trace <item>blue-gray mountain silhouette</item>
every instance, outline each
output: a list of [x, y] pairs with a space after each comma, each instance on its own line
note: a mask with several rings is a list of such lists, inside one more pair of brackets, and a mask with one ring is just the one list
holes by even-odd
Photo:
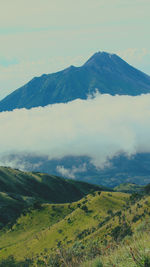
[[60, 103], [64, 103], [79, 98], [86, 99], [89, 94], [93, 94], [96, 88], [102, 94], [106, 93], [113, 95], [117, 94], [122, 95], [139, 95], [145, 93], [150, 93], [150, 76], [147, 75], [131, 66], [123, 60], [118, 56], [114, 54], [110, 54], [105, 52], [98, 52], [91, 57], [85, 64], [80, 67], [71, 66], [68, 68], [59, 72], [47, 75], [45, 74], [40, 77], [36, 77], [22, 87], [16, 90], [1, 101], [0, 102], [0, 111], [12, 110], [18, 108], [29, 108], [41, 106], [45, 106], [49, 104]]

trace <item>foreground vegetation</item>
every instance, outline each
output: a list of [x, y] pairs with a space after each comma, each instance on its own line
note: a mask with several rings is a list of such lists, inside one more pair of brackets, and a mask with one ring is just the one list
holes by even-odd
[[[85, 263], [80, 265], [82, 267], [104, 267], [102, 266], [109, 267], [117, 266], [122, 267], [149, 267], [150, 265], [150, 242], [149, 233], [150, 227], [149, 230], [144, 229], [143, 228], [144, 232], [138, 229], [132, 237], [127, 236], [124, 240], [118, 244], [116, 243], [108, 245], [105, 249], [102, 250], [101, 256], [95, 258], [94, 260], [86, 262]], [[144, 224], [141, 224], [141, 229], [143, 225]]]
[[[144, 265], [149, 256], [150, 242], [148, 234], [150, 230], [150, 196], [139, 197], [138, 195], [132, 196], [122, 193], [118, 193], [102, 192], [98, 191], [89, 195], [77, 202], [70, 204], [43, 204], [36, 209], [28, 211], [27, 214], [21, 216], [13, 226], [12, 229], [6, 229], [1, 230], [1, 238], [0, 242], [1, 252], [1, 266], [72, 266], [98, 266], [100, 261], [103, 265], [101, 266], [126, 266], [126, 259], [130, 262], [130, 266], [150, 266]], [[93, 261], [90, 261], [97, 256], [101, 258]], [[141, 265], [135, 265], [141, 260]], [[141, 238], [141, 233], [144, 236]]]
[[[0, 236], [0, 266], [28, 267], [33, 266], [38, 267], [47, 266], [56, 267], [60, 266], [65, 267], [89, 267], [103, 267], [107, 266], [118, 267], [150, 267], [150, 240], [149, 236], [150, 230], [150, 186], [144, 187], [140, 193], [135, 192], [131, 194], [119, 192], [113, 192], [101, 191], [99, 186], [95, 192], [92, 187], [88, 184], [77, 183], [76, 187], [85, 194], [80, 200], [68, 203], [49, 203], [39, 198], [34, 197], [34, 201], [27, 206], [23, 208], [14, 221], [1, 225]], [[3, 205], [7, 201], [7, 209], [12, 200], [8, 198], [8, 192], [1, 192], [4, 198]], [[35, 175], [38, 180], [43, 178], [44, 174], [34, 174], [30, 173], [31, 177]], [[38, 189], [31, 188], [34, 192]], [[88, 189], [91, 193], [87, 194]], [[134, 186], [125, 186], [126, 188]], [[55, 189], [57, 195], [57, 186]], [[68, 196], [71, 196], [69, 191]], [[14, 199], [17, 196], [13, 195]]]

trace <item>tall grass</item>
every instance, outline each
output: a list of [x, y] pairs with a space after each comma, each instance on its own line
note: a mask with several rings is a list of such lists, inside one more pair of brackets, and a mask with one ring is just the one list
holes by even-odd
[[140, 232], [136, 232], [136, 234], [132, 237], [126, 238], [123, 242], [118, 244], [114, 250], [114, 246], [107, 246], [104, 253], [99, 257], [96, 258], [91, 261], [87, 261], [87, 262], [81, 264], [80, 267], [99, 267], [97, 266], [104, 267], [150, 267], [150, 233], [149, 231], [145, 231], [144, 233]]

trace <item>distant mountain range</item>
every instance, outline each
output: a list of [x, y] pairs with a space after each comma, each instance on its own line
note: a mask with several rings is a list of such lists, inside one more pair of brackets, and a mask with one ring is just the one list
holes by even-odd
[[0, 103], [0, 111], [9, 111], [18, 108], [29, 108], [41, 106], [45, 106], [49, 104], [60, 103], [64, 103], [79, 98], [86, 99], [89, 94], [93, 94], [96, 89], [103, 94], [105, 93], [113, 95], [117, 94], [122, 95], [139, 95], [143, 93], [150, 93], [150, 77], [142, 72], [134, 68], [127, 63], [118, 56], [114, 54], [110, 54], [105, 52], [98, 52], [93, 55], [83, 66], [79, 67], [71, 66], [64, 70], [48, 75], [44, 74], [40, 77], [36, 77], [22, 87], [18, 89], [3, 99]]
[[91, 159], [87, 156], [70, 156], [64, 157], [60, 159], [51, 159], [47, 156], [35, 156], [28, 154], [17, 155], [13, 154], [6, 158], [6, 164], [8, 167], [8, 162], [10, 162], [10, 166], [18, 166], [21, 170], [23, 166], [27, 171], [44, 172], [55, 175], [82, 181], [113, 188], [114, 187], [122, 183], [135, 183], [141, 185], [145, 185], [150, 183], [150, 153], [139, 153], [129, 158], [123, 154], [116, 156], [110, 160], [108, 166], [101, 169], [97, 168], [92, 164]]

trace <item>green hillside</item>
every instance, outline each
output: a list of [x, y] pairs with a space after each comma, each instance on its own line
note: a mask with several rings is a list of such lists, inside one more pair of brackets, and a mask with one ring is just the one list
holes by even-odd
[[0, 234], [1, 235], [0, 244], [1, 251], [0, 258], [4, 256], [14, 255], [19, 260], [23, 260], [25, 256], [30, 258], [34, 255], [39, 254], [47, 248], [52, 249], [56, 248], [60, 243], [64, 246], [73, 245], [75, 241], [79, 241], [85, 238], [89, 238], [90, 236], [95, 234], [97, 235], [101, 228], [100, 223], [104, 223], [103, 231], [99, 232], [101, 237], [106, 233], [106, 226], [109, 220], [105, 222], [105, 220], [108, 216], [108, 210], [112, 209], [112, 213], [123, 208], [128, 198], [128, 194], [118, 193], [108, 193], [97, 191], [100, 192], [89, 195], [77, 202], [70, 204], [43, 204], [37, 209], [32, 209], [26, 214], [20, 216], [15, 224], [10, 229], [2, 230]]
[[[132, 195], [132, 198], [129, 194], [114, 192], [102, 192], [98, 191], [88, 195], [79, 201], [71, 204], [43, 204], [36, 209], [31, 209], [25, 214], [20, 216], [16, 222], [12, 227], [1, 230], [0, 235], [1, 236], [0, 243], [1, 254], [0, 255], [1, 262], [14, 261], [19, 264], [18, 266], [79, 266], [82, 262], [93, 258], [100, 253], [100, 251], [110, 244], [116, 249], [119, 243], [127, 236], [132, 236], [138, 227], [139, 229], [147, 220], [149, 223], [150, 213], [150, 197], [148, 196], [141, 197]], [[67, 265], [63, 262], [63, 257], [67, 264]], [[14, 258], [9, 258], [13, 255]], [[26, 260], [26, 265], [20, 265], [25, 264]]]
[[18, 170], [5, 167], [0, 167], [0, 227], [4, 226], [4, 225], [13, 221], [13, 223], [23, 210], [29, 208], [29, 207], [38, 205], [38, 202], [43, 203], [43, 202], [50, 203], [63, 203], [76, 201], [80, 199], [84, 196], [92, 191], [99, 190], [104, 190], [105, 188], [100, 186], [92, 185], [87, 183], [81, 182], [65, 179], [59, 177], [41, 173], [23, 172]]
[[114, 186], [114, 191], [120, 192], [131, 193], [138, 192], [142, 192], [144, 190], [144, 186], [139, 185], [131, 183], [124, 183], [119, 185], [115, 187]]
[[[56, 267], [60, 266], [67, 267], [89, 266], [94, 267], [99, 266], [104, 267], [110, 266], [125, 267], [126, 261], [127, 257], [132, 267], [150, 267], [144, 263], [149, 259], [145, 250], [150, 252], [150, 243], [147, 238], [150, 228], [150, 185], [146, 186], [141, 193], [135, 192], [131, 194], [120, 192], [108, 192], [107, 188], [103, 188], [89, 184], [64, 179], [57, 177], [39, 173], [27, 173], [8, 168], [0, 167], [0, 173], [1, 190], [4, 190], [0, 194], [0, 218], [1, 222], [0, 239], [0, 266], [15, 267], [28, 267], [32, 266], [37, 267], [47, 266]], [[140, 245], [137, 241], [139, 238], [144, 241], [139, 253], [137, 251]], [[143, 262], [137, 265], [134, 258], [139, 262], [142, 256]], [[120, 188], [128, 187], [133, 187], [130, 185], [124, 185]], [[143, 234], [142, 238], [139, 236]]]

